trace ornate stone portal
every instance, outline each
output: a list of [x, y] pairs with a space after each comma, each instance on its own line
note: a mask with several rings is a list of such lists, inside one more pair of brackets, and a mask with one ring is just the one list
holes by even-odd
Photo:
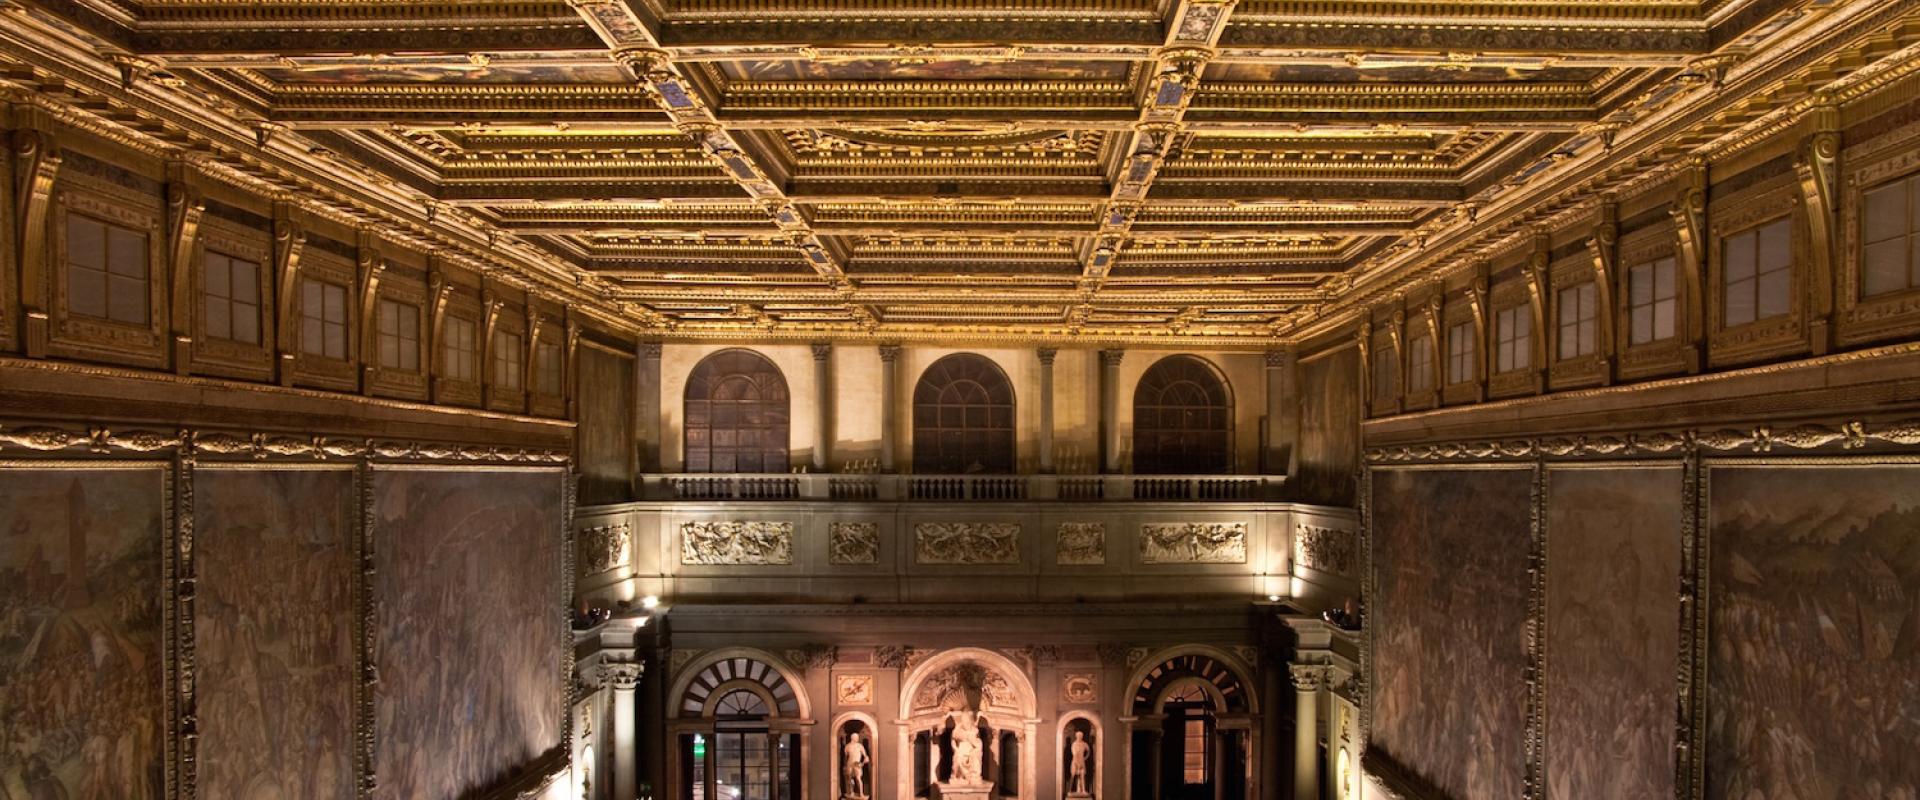
[[905, 686], [903, 744], [905, 781], [928, 787], [931, 800], [985, 800], [996, 797], [1032, 797], [1031, 757], [1033, 698], [1027, 676], [1003, 656], [986, 651], [966, 649], [941, 653]]

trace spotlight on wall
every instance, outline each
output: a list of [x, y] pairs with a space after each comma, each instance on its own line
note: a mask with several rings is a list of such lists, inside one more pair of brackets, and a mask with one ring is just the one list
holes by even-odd
[[641, 599], [641, 604], [644, 609], [653, 610], [659, 606], [660, 600], [657, 595], [647, 595]]
[[1269, 602], [1277, 603], [1281, 601], [1281, 596], [1277, 594], [1270, 594], [1267, 598]]

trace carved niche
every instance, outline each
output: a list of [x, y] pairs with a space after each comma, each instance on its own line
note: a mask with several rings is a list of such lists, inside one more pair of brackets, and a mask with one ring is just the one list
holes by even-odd
[[1010, 522], [988, 523], [960, 523], [929, 522], [915, 524], [915, 549], [916, 563], [926, 565], [956, 564], [961, 565], [982, 565], [1015, 564], [1020, 563], [1019, 542], [1022, 525]]
[[1056, 564], [1064, 566], [1097, 566], [1106, 564], [1106, 533], [1104, 524], [1095, 522], [1064, 522], [1057, 527]]
[[953, 665], [926, 679], [920, 686], [913, 699], [912, 708], [916, 714], [931, 711], [969, 709], [985, 712], [993, 711], [1011, 714], [1021, 714], [1021, 701], [1008, 678], [988, 666], [972, 661], [965, 661]]
[[1355, 534], [1351, 531], [1298, 524], [1293, 544], [1293, 557], [1297, 565], [1337, 575], [1352, 576], [1355, 563]]
[[1247, 524], [1243, 522], [1226, 523], [1149, 523], [1141, 526], [1140, 553], [1142, 564], [1234, 564], [1247, 562]]
[[744, 521], [699, 521], [684, 523], [681, 527], [681, 564], [686, 565], [788, 565], [793, 563], [793, 524], [789, 522]]
[[610, 571], [630, 563], [632, 538], [630, 525], [624, 523], [582, 529], [577, 538], [579, 571], [581, 575], [593, 575]]
[[869, 565], [879, 563], [879, 541], [878, 524], [873, 522], [832, 522], [829, 531], [829, 562], [834, 565]]

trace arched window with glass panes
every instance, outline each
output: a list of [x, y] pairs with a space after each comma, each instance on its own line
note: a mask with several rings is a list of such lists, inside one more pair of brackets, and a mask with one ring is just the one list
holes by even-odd
[[1010, 473], [1015, 471], [1015, 399], [1012, 385], [1005, 373], [989, 359], [972, 353], [956, 353], [937, 360], [924, 371], [914, 390], [913, 447], [915, 472], [931, 474]]
[[696, 365], [687, 382], [684, 399], [685, 472], [697, 473], [734, 473], [787, 472], [789, 464], [789, 394], [786, 381], [777, 366], [760, 354], [744, 349], [726, 349], [711, 354]]
[[1143, 374], [1134, 394], [1133, 471], [1140, 474], [1224, 474], [1233, 472], [1233, 399], [1228, 383], [1218, 369], [1203, 359], [1188, 355], [1172, 355], [1157, 361]]

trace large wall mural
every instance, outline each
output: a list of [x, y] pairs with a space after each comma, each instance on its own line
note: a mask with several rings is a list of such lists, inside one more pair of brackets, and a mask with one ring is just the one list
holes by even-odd
[[164, 644], [162, 567], [167, 473], [159, 467], [122, 470], [0, 466], [0, 796], [27, 798], [115, 798], [119, 800], [158, 800], [163, 797], [166, 729], [162, 684]]
[[1377, 747], [1448, 795], [1457, 798], [1521, 797], [1524, 792], [1528, 654], [1526, 646], [1531, 535], [1532, 470], [1417, 470], [1383, 469], [1372, 471], [1372, 568], [1376, 587], [1368, 616], [1374, 621], [1372, 660], [1376, 686], [1371, 740]]
[[635, 427], [634, 361], [582, 343], [577, 350], [578, 412], [578, 438], [579, 502], [589, 505], [620, 502], [632, 499], [631, 481], [634, 468]]
[[1353, 347], [1334, 354], [1302, 363], [1299, 368], [1301, 402], [1299, 411], [1298, 470], [1286, 483], [1294, 498], [1304, 502], [1347, 507], [1353, 506], [1357, 495], [1354, 477], [1360, 464], [1359, 429], [1360, 400], [1358, 351]]
[[197, 470], [195, 474], [196, 597], [195, 648], [198, 676], [199, 757], [197, 774], [201, 797], [330, 800], [354, 797], [354, 743], [355, 607], [352, 587], [357, 577], [353, 544], [358, 504], [351, 470]]
[[1685, 509], [1682, 467], [1675, 466], [1551, 470], [1547, 496], [1546, 689], [1546, 783], [1548, 800], [1588, 800], [1592, 798], [1667, 798], [1675, 796], [1675, 709], [1678, 698], [1679, 596]]
[[1920, 732], [1920, 520], [1920, 465], [1882, 466], [1710, 467], [1707, 480], [1710, 538], [1706, 797], [1745, 800], [1846, 797], [1920, 798], [1920, 761], [1913, 754]]
[[374, 658], [380, 677], [375, 696], [377, 797], [410, 800], [451, 800], [491, 785], [562, 744], [564, 626], [562, 479], [558, 472], [384, 470], [375, 472], [372, 487], [376, 566]]

